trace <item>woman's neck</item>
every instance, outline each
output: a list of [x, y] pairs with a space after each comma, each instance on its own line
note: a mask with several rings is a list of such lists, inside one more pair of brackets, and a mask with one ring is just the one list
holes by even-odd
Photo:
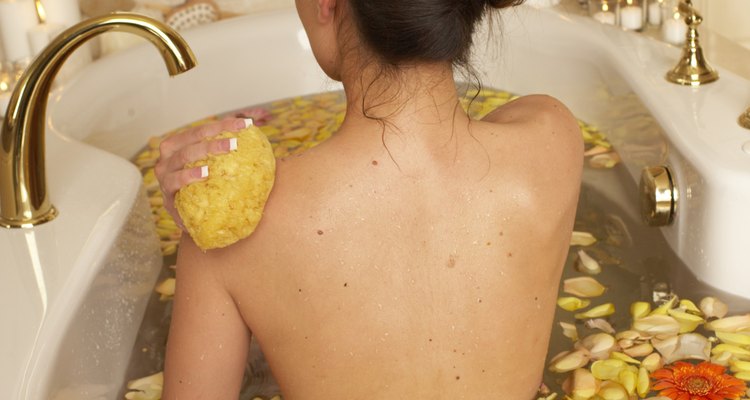
[[385, 72], [376, 66], [371, 66], [350, 74], [343, 74], [342, 78], [347, 98], [347, 116], [345, 124], [362, 126], [373, 125], [381, 129], [385, 125], [386, 132], [427, 138], [433, 140], [439, 135], [446, 133], [450, 134], [459, 123], [468, 123], [468, 118], [460, 106], [451, 65], [447, 63], [434, 63], [404, 66], [392, 71]]

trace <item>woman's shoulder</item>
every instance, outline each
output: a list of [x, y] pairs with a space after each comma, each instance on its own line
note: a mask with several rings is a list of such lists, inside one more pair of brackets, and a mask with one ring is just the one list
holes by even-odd
[[528, 95], [517, 99], [500, 107], [485, 117], [482, 122], [507, 128], [518, 135], [521, 142], [525, 149], [524, 153], [530, 156], [536, 155], [549, 161], [554, 161], [557, 165], [573, 168], [582, 166], [583, 156], [583, 142], [579, 124], [571, 112], [559, 99], [546, 95]]

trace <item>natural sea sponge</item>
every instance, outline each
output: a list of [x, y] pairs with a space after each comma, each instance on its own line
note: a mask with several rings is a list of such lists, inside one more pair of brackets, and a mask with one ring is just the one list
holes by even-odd
[[229, 153], [210, 155], [205, 159], [188, 165], [187, 167], [208, 166], [209, 174], [207, 179], [187, 185], [176, 193], [175, 204], [185, 228], [198, 246], [203, 250], [226, 247], [252, 234], [261, 219], [265, 205], [274, 183], [276, 166], [273, 151], [267, 137], [257, 128], [252, 126], [238, 132], [226, 132], [209, 139], [213, 140], [237, 137], [237, 150]]

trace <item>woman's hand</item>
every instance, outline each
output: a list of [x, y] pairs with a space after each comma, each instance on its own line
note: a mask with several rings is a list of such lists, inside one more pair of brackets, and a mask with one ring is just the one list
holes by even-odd
[[245, 120], [237, 118], [230, 118], [224, 120], [192, 128], [168, 137], [160, 145], [160, 156], [155, 167], [155, 175], [160, 185], [164, 200], [164, 207], [171, 215], [179, 226], [184, 229], [181, 219], [174, 206], [174, 199], [176, 192], [186, 185], [206, 178], [210, 172], [207, 167], [184, 168], [186, 165], [204, 158], [209, 154], [219, 154], [228, 152], [236, 149], [236, 139], [231, 139], [207, 141], [203, 139], [215, 136], [222, 132], [236, 132], [252, 124], [252, 120]]

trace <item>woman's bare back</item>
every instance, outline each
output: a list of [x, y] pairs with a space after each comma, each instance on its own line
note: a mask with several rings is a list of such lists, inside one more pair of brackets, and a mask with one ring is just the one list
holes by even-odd
[[361, 399], [414, 398], [531, 399], [540, 383], [561, 268], [565, 258], [577, 201], [582, 147], [576, 123], [560, 103], [544, 96], [522, 98], [468, 128], [457, 124], [449, 136], [436, 136], [423, 151], [412, 151], [408, 136], [386, 142], [368, 133], [347, 134], [343, 127], [341, 135], [301, 156], [279, 161], [275, 186], [258, 229], [251, 237], [226, 250], [201, 254], [190, 242], [184, 243], [180, 258], [206, 258], [213, 271], [178, 271], [178, 285], [201, 284], [211, 274], [227, 292], [224, 303], [232, 302], [221, 315], [237, 310], [237, 318], [226, 318], [233, 327], [213, 327], [217, 344], [230, 346], [226, 330], [241, 335], [236, 325], [241, 319], [259, 342], [287, 399]]

